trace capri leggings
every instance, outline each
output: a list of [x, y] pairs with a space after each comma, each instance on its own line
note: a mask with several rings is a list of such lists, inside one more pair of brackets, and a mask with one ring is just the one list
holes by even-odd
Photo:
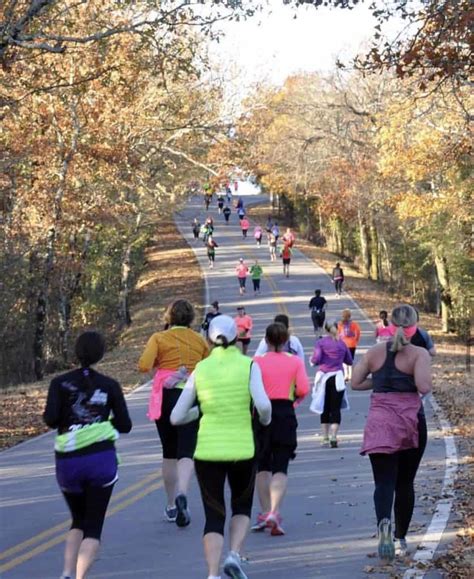
[[77, 494], [62, 492], [70, 510], [72, 518], [71, 529], [77, 529], [83, 531], [83, 538], [100, 540], [106, 512], [112, 493], [114, 485], [104, 487], [87, 487], [84, 492]]
[[273, 474], [280, 473], [287, 474], [290, 460], [294, 459], [296, 455], [297, 441], [297, 421], [292, 402], [289, 400], [272, 400], [272, 420], [269, 426], [265, 426], [261, 425], [256, 416], [254, 419], [254, 428], [256, 433], [258, 466], [258, 472], [270, 472]]
[[211, 533], [216, 533], [224, 535], [226, 512], [224, 493], [225, 482], [227, 477], [230, 487], [232, 516], [243, 515], [250, 518], [252, 506], [256, 471], [254, 457], [253, 459], [231, 462], [220, 462], [195, 460], [195, 469], [200, 488], [206, 519], [204, 531], [204, 535]]
[[415, 501], [414, 480], [427, 443], [427, 427], [424, 415], [419, 415], [418, 423], [419, 439], [419, 448], [405, 450], [389, 454], [375, 453], [369, 455], [372, 467], [375, 485], [374, 500], [377, 519], [378, 524], [383, 518], [391, 519], [392, 507], [394, 505], [395, 525], [395, 538], [405, 538], [411, 521]]
[[337, 391], [336, 386], [335, 376], [331, 376], [326, 382], [324, 409], [320, 419], [321, 424], [341, 424], [341, 407], [344, 395], [344, 391]]
[[170, 416], [172, 411], [181, 394], [182, 389], [163, 389], [162, 412], [160, 419], [155, 421], [162, 445], [163, 454], [163, 458], [168, 459], [172, 459], [193, 458], [197, 440], [197, 433], [199, 425], [199, 421], [194, 421], [187, 424], [175, 426], [170, 423]]

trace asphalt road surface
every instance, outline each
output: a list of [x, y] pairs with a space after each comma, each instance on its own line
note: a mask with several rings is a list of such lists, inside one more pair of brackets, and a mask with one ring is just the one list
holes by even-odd
[[[289, 490], [282, 509], [286, 536], [272, 538], [268, 533], [248, 536], [245, 553], [249, 560], [247, 571], [250, 578], [272, 579], [355, 578], [368, 577], [363, 568], [376, 566], [370, 577], [389, 576], [377, 569], [375, 534], [375, 518], [372, 501], [373, 486], [369, 460], [358, 455], [369, 399], [369, 394], [351, 392], [350, 397], [351, 410], [343, 414], [339, 449], [320, 447], [319, 417], [309, 413], [309, 398], [298, 409], [298, 453], [289, 470]], [[90, 578], [157, 579], [202, 579], [207, 576], [201, 541], [203, 514], [196, 481], [189, 495], [193, 523], [187, 529], [179, 529], [163, 520], [165, 500], [160, 470], [161, 448], [154, 425], [146, 419], [148, 388], [141, 388], [127, 399], [134, 425], [131, 434], [122, 437], [118, 444], [122, 465], [103, 533], [103, 548]], [[363, 329], [359, 355], [373, 344], [373, 327], [349, 296], [336, 297], [331, 282], [325, 272], [296, 249], [292, 261], [290, 279], [283, 278], [281, 260], [271, 264], [266, 242], [258, 249], [251, 231], [247, 240], [243, 240], [235, 211], [228, 226], [215, 206], [210, 208], [216, 224], [214, 237], [218, 244], [215, 269], [209, 270], [202, 241], [192, 241], [191, 222], [196, 215], [203, 221], [206, 213], [195, 199], [176, 219], [197, 254], [208, 281], [208, 302], [218, 299], [223, 313], [235, 315], [237, 306], [243, 303], [254, 321], [254, 335], [249, 353], [253, 352], [267, 325], [277, 313], [289, 313], [293, 331], [302, 341], [308, 356], [312, 350], [314, 338], [308, 303], [316, 288], [320, 288], [328, 301], [328, 318], [339, 316], [342, 309], [348, 306]], [[0, 574], [4, 579], [57, 579], [61, 573], [64, 534], [69, 524], [69, 514], [57, 487], [54, 474], [53, 433], [40, 437], [0, 454], [0, 511], [1, 515]], [[440, 492], [444, 461], [444, 444], [428, 406], [427, 410], [430, 439], [418, 477], [418, 496], [409, 543], [413, 549], [419, 541], [431, 517], [432, 508], [428, 498]], [[241, 256], [250, 264], [257, 257], [264, 269], [261, 295], [254, 297], [250, 286], [245, 296], [239, 296], [235, 267]], [[311, 377], [316, 372], [308, 367]]]

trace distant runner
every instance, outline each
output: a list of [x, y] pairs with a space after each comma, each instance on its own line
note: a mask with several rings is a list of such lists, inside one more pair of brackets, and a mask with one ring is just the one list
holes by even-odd
[[194, 218], [192, 225], [192, 228], [194, 239], [198, 239], [200, 234], [201, 226], [197, 218]]
[[242, 296], [246, 291], [246, 280], [249, 270], [247, 266], [244, 262], [243, 258], [240, 258], [238, 266], [236, 267], [236, 271], [239, 283], [239, 291]]
[[270, 253], [270, 257], [271, 261], [276, 261], [276, 260], [277, 238], [275, 237], [273, 233], [270, 232], [268, 235], [268, 244]]
[[251, 266], [250, 271], [250, 275], [253, 283], [254, 295], [260, 294], [260, 288], [261, 278], [263, 274], [263, 269], [259, 264], [258, 260], [255, 260], [255, 263]]
[[339, 262], [337, 262], [335, 267], [333, 268], [332, 277], [332, 282], [334, 283], [337, 296], [340, 297], [344, 280], [344, 274]]
[[223, 210], [223, 212], [226, 223], [227, 225], [229, 222], [230, 217], [232, 210], [231, 212], [231, 208], [227, 205], [226, 205]]
[[243, 220], [245, 216], [245, 209], [242, 207], [241, 207], [237, 209], [237, 215], [238, 213], [239, 220]]
[[[290, 333], [289, 328], [289, 317], [284, 314], [279, 314], [274, 317], [274, 322], [283, 324], [287, 330], [289, 335], [288, 341], [283, 346], [281, 351], [298, 356], [305, 363], [305, 353], [301, 342], [298, 337]], [[268, 350], [268, 346], [265, 337], [261, 339], [254, 356], [263, 356]]]
[[291, 247], [286, 244], [285, 244], [281, 252], [281, 256], [283, 265], [283, 275], [287, 278], [289, 278], [290, 269], [290, 265], [292, 254], [292, 252]]
[[253, 325], [253, 321], [251, 316], [247, 315], [244, 306], [238, 306], [237, 309], [238, 315], [234, 318], [237, 328], [237, 340], [241, 345], [243, 355], [247, 354], [248, 348], [251, 341], [251, 332]]
[[221, 314], [219, 304], [217, 300], [211, 303], [211, 311], [207, 313], [203, 322], [201, 326], [202, 331], [206, 338], [208, 337], [208, 332], [210, 323], [213, 319]]
[[375, 336], [377, 343], [381, 342], [385, 342], [390, 340], [392, 336], [392, 332], [390, 327], [390, 323], [388, 319], [388, 312], [385, 310], [381, 310], [379, 313], [379, 320], [375, 324]]
[[271, 230], [272, 233], [276, 240], [278, 241], [279, 235], [280, 235], [279, 228], [277, 222], [275, 222], [272, 227]]
[[309, 304], [309, 308], [311, 311], [311, 316], [314, 328], [315, 333], [317, 333], [323, 328], [326, 314], [327, 300], [321, 296], [321, 290], [317, 289], [315, 292], [315, 296], [310, 300]]
[[215, 258], [215, 249], [220, 246], [218, 246], [217, 242], [213, 239], [212, 235], [208, 235], [206, 246], [207, 250], [207, 255], [209, 263], [209, 268], [214, 268]]
[[240, 222], [243, 238], [247, 238], [247, 235], [250, 224], [247, 218], [244, 215], [244, 217]]
[[[361, 331], [359, 324], [351, 319], [351, 309], [344, 309], [342, 312], [342, 318], [338, 325], [338, 332], [339, 336], [347, 346], [349, 349], [353, 360], [355, 360], [356, 349], [359, 342], [360, 341]], [[344, 366], [345, 381], [347, 382], [351, 380], [352, 374], [352, 366], [348, 365]]]
[[263, 235], [263, 231], [261, 227], [262, 226], [257, 225], [254, 230], [254, 237], [258, 246], [260, 247], [261, 245]]
[[224, 205], [224, 197], [221, 195], [219, 195], [218, 199], [217, 197], [218, 213], [220, 214], [222, 213]]
[[289, 246], [291, 249], [294, 245], [295, 241], [295, 235], [292, 233], [291, 228], [287, 228], [286, 233], [284, 234], [282, 238], [283, 242]]

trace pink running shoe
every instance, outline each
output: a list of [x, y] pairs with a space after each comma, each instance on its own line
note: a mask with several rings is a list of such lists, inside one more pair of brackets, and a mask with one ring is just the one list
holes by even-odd
[[285, 532], [281, 526], [282, 519], [279, 513], [272, 513], [271, 511], [265, 519], [266, 527], [270, 529], [271, 536], [281, 536], [285, 534]]
[[259, 532], [264, 531], [267, 525], [266, 523], [266, 519], [268, 515], [268, 513], [259, 513], [257, 516], [256, 522], [255, 524], [251, 526], [251, 531], [254, 532]]

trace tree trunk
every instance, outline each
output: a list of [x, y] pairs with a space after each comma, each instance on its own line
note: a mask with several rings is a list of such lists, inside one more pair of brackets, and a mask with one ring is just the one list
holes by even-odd
[[449, 272], [446, 258], [438, 252], [435, 252], [434, 258], [440, 293], [441, 309], [442, 331], [447, 333], [452, 330], [453, 314]]
[[363, 221], [360, 211], [358, 216], [359, 232], [361, 252], [361, 261], [362, 271], [363, 275], [367, 277], [369, 275], [370, 267], [369, 242], [368, 229], [366, 225]]
[[130, 281], [131, 265], [131, 255], [132, 245], [130, 241], [126, 248], [123, 256], [121, 268], [121, 279], [118, 312], [119, 324], [121, 328], [131, 325], [131, 317], [129, 307]]
[[370, 279], [374, 280], [376, 281], [380, 279], [379, 270], [379, 246], [377, 229], [372, 219], [369, 227], [370, 239], [369, 247], [370, 249]]

